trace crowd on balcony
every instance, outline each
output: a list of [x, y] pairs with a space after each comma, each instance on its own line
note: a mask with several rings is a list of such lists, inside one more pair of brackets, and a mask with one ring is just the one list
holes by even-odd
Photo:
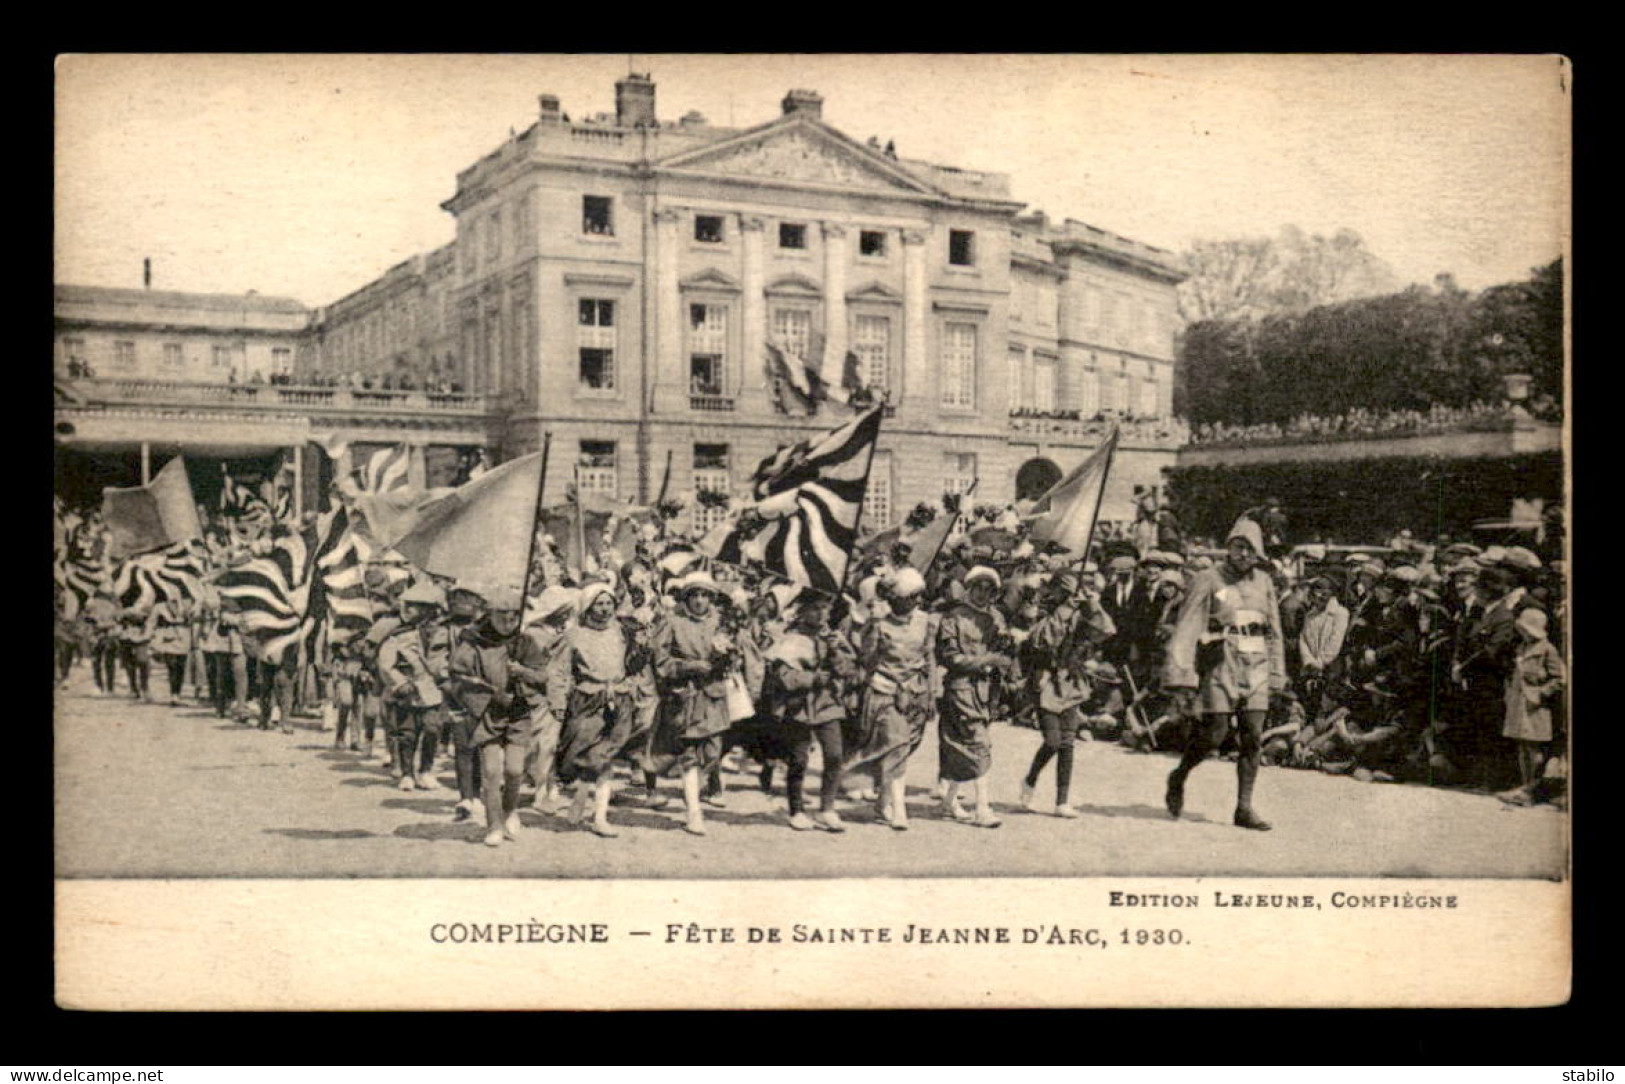
[[1101, 411], [1089, 416], [1078, 410], [1047, 410], [1031, 407], [1019, 407], [1011, 410], [1009, 417], [1023, 421], [1019, 428], [1030, 431], [1044, 422], [1056, 423], [1052, 430], [1083, 437], [1104, 437], [1115, 423], [1124, 439], [1137, 440], [1171, 441], [1180, 445], [1190, 441], [1190, 427], [1184, 419], [1172, 416], [1135, 414], [1131, 412]]
[[[1198, 424], [1191, 430], [1189, 443], [1200, 445], [1290, 443], [1423, 435], [1498, 427], [1512, 416], [1508, 404], [1477, 401], [1460, 407], [1435, 404], [1426, 409], [1379, 410], [1360, 407], [1332, 416], [1302, 414], [1286, 422], [1243, 424], [1220, 422]], [[1561, 420], [1561, 410], [1553, 400], [1543, 396], [1529, 402], [1524, 408], [1531, 416], [1548, 421]]]
[[[360, 391], [418, 391], [434, 394], [460, 394], [465, 390], [460, 382], [447, 377], [431, 376], [415, 376], [409, 372], [364, 373], [357, 371], [342, 373], [311, 372], [307, 373], [272, 373], [268, 375], [255, 371], [246, 382], [254, 386], [266, 385], [326, 389], [343, 388]], [[234, 384], [239, 383], [234, 372], [228, 382]]]

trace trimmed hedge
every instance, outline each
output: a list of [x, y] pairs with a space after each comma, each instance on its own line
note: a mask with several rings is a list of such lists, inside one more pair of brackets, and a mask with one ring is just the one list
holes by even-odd
[[1288, 520], [1287, 542], [1296, 543], [1322, 538], [1344, 544], [1385, 544], [1400, 528], [1409, 528], [1419, 539], [1430, 540], [1440, 532], [1468, 539], [1473, 521], [1507, 518], [1514, 498], [1544, 498], [1549, 506], [1561, 502], [1563, 495], [1563, 459], [1559, 452], [1473, 459], [1402, 457], [1334, 463], [1290, 463], [1174, 468], [1168, 472], [1168, 493], [1175, 512], [1188, 535], [1221, 538], [1242, 512], [1273, 498], [1280, 501]]

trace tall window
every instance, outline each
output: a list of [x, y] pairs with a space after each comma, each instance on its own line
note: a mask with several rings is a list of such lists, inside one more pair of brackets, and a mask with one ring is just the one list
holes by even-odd
[[[693, 488], [696, 494], [704, 492], [728, 493], [731, 488], [729, 461], [729, 446], [725, 444], [694, 444], [693, 449]], [[721, 506], [710, 506], [696, 499], [693, 511], [694, 531], [703, 536], [726, 518], [726, 509]]]
[[1034, 321], [1038, 327], [1050, 328], [1056, 326], [1057, 318], [1058, 290], [1051, 282], [1041, 282], [1033, 288], [1033, 306], [1036, 311]]
[[975, 249], [974, 232], [965, 230], [950, 230], [949, 239], [949, 263], [956, 266], [975, 266]]
[[272, 371], [284, 375], [292, 373], [292, 349], [279, 347], [272, 350]]
[[583, 196], [583, 233], [598, 236], [614, 236], [613, 211], [613, 202], [610, 197], [594, 196]]
[[76, 337], [70, 337], [62, 339], [62, 346], [64, 361], [70, 364], [83, 365], [86, 360], [84, 339]]
[[132, 341], [117, 341], [114, 345], [114, 366], [121, 370], [133, 370], [136, 365], [136, 344]]
[[1099, 373], [1092, 367], [1081, 372], [1079, 382], [1079, 409], [1082, 416], [1086, 418], [1092, 417], [1101, 411]]
[[502, 319], [500, 309], [494, 307], [486, 310], [484, 316], [484, 346], [483, 357], [486, 388], [498, 392], [503, 388], [502, 347]]
[[582, 388], [598, 391], [613, 391], [615, 387], [615, 304], [612, 300], [580, 299], [578, 307], [579, 380]]
[[461, 269], [465, 277], [472, 276], [477, 268], [478, 258], [478, 224], [474, 221], [470, 221], [460, 245]]
[[1118, 368], [1104, 370], [1100, 373], [1101, 391], [1101, 409], [1105, 411], [1122, 411], [1126, 406], [1123, 393], [1126, 376]]
[[728, 311], [726, 305], [708, 304], [690, 304], [689, 337], [689, 350], [691, 374], [691, 396], [721, 396], [726, 394], [726, 371], [728, 324]]
[[613, 499], [618, 498], [618, 482], [616, 464], [616, 444], [612, 441], [596, 441], [582, 440], [580, 444], [580, 453], [577, 472], [578, 492], [583, 495], [595, 495]]
[[535, 189], [528, 189], [519, 198], [516, 204], [514, 217], [516, 251], [525, 251], [535, 233]]
[[942, 377], [942, 406], [964, 409], [973, 408], [976, 371], [977, 329], [973, 323], [947, 323], [943, 332]]
[[1085, 285], [1081, 288], [1082, 300], [1082, 318], [1084, 326], [1091, 329], [1099, 329], [1102, 323], [1103, 293], [1097, 286]]
[[1056, 409], [1056, 364], [1054, 359], [1035, 355], [1033, 367], [1033, 405], [1038, 411], [1051, 412]]
[[536, 392], [536, 378], [534, 368], [534, 350], [531, 339], [532, 325], [530, 310], [530, 297], [524, 293], [517, 293], [512, 296], [511, 309], [512, 326], [509, 338], [510, 352], [510, 368], [519, 384], [521, 395], [529, 402]]
[[178, 370], [184, 367], [183, 349], [180, 343], [164, 343], [162, 350], [162, 357], [163, 365], [166, 370]]
[[497, 210], [490, 213], [486, 221], [485, 248], [485, 262], [490, 263], [496, 262], [501, 257], [502, 245], [501, 212]]
[[859, 529], [865, 532], [890, 528], [892, 521], [891, 452], [877, 450], [874, 454], [863, 506], [863, 518]]
[[966, 493], [974, 483], [978, 475], [978, 461], [975, 453], [950, 452], [945, 454], [943, 468], [943, 491], [945, 495]]
[[1142, 379], [1139, 386], [1139, 400], [1138, 413], [1146, 417], [1156, 416], [1159, 411], [1159, 385], [1155, 379]]
[[859, 315], [855, 322], [852, 347], [859, 359], [860, 379], [880, 398], [890, 386], [890, 318], [883, 316]]
[[[790, 357], [806, 358], [810, 350], [811, 334], [811, 311], [804, 309], [777, 308], [771, 314], [770, 341]], [[775, 402], [784, 403], [783, 374], [775, 369], [771, 374], [772, 390]]]

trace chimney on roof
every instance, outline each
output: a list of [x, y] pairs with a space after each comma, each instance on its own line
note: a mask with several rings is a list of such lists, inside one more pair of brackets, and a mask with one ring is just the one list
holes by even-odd
[[782, 101], [781, 106], [783, 115], [806, 114], [816, 119], [821, 119], [823, 99], [819, 93], [811, 90], [795, 89], [788, 92]]
[[616, 82], [616, 120], [619, 127], [652, 127], [656, 126], [655, 95], [656, 88], [649, 74], [630, 73]]
[[561, 109], [560, 100], [556, 95], [548, 94], [543, 94], [538, 96], [539, 108], [539, 115], [542, 123], [555, 124], [561, 122]]

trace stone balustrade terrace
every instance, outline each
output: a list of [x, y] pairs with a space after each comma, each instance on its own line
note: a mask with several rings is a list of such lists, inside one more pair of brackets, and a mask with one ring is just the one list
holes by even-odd
[[495, 406], [491, 397], [475, 393], [448, 393], [419, 390], [359, 389], [341, 386], [237, 384], [140, 378], [98, 378], [73, 382], [89, 402], [151, 404], [315, 410], [359, 410], [410, 413], [439, 413], [480, 416], [491, 413]]

